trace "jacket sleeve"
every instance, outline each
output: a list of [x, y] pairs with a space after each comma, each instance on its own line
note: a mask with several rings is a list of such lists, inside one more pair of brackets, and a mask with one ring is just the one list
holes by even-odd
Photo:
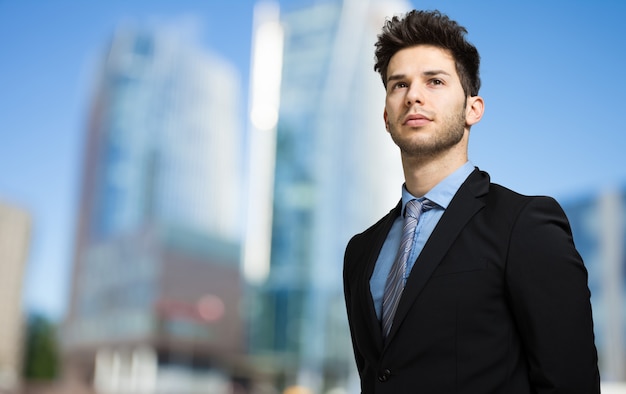
[[574, 246], [570, 227], [564, 212], [554, 199], [546, 197], [534, 197], [522, 208], [513, 225], [507, 259], [506, 276], [508, 294], [511, 308], [528, 357], [531, 383], [538, 394], [548, 393], [593, 394], [600, 393], [600, 383], [594, 339], [590, 294], [587, 282], [587, 272], [580, 256]]
[[362, 355], [358, 350], [358, 346], [355, 340], [354, 317], [352, 313], [352, 309], [355, 308], [354, 301], [352, 294], [352, 288], [350, 283], [354, 273], [351, 273], [351, 266], [350, 262], [355, 260], [354, 251], [355, 236], [348, 244], [344, 256], [343, 279], [344, 293], [347, 315], [351, 337], [353, 348], [357, 369], [360, 376], [363, 369], [364, 360]]

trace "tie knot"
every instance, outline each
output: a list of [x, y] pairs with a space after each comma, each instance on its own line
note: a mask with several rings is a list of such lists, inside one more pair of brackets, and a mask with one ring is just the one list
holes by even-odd
[[427, 199], [420, 201], [416, 199], [411, 199], [407, 204], [405, 208], [405, 217], [408, 216], [415, 218], [419, 217], [421, 213], [433, 208], [435, 205], [433, 202]]

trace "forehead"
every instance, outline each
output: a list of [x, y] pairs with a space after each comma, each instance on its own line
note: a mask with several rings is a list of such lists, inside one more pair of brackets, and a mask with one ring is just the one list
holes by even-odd
[[452, 75], [457, 76], [454, 58], [449, 50], [443, 49], [435, 46], [427, 45], [419, 45], [402, 49], [395, 53], [390, 59], [387, 70], [387, 77], [397, 74], [422, 73], [436, 70], [440, 70]]

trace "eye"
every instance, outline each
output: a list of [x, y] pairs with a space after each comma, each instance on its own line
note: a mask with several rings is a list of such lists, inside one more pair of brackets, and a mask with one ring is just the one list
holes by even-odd
[[408, 84], [405, 82], [398, 82], [393, 85], [393, 89], [404, 88], [408, 87]]
[[443, 85], [445, 84], [443, 80], [436, 78], [431, 79], [429, 82], [432, 85], [438, 86]]

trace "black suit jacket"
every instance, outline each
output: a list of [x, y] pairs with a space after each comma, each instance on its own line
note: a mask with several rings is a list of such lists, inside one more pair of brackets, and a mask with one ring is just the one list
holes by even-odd
[[560, 206], [553, 198], [524, 196], [490, 182], [488, 174], [476, 169], [459, 189], [424, 247], [409, 276], [397, 310], [389, 337], [383, 342], [380, 323], [375, 314], [369, 283], [378, 255], [393, 222], [400, 213], [400, 204], [378, 222], [364, 232], [353, 237], [347, 245], [344, 263], [344, 293], [357, 367], [360, 375], [362, 393], [423, 394], [529, 394], [549, 393], [599, 394], [599, 377], [586, 268], [574, 246], [568, 221]]

